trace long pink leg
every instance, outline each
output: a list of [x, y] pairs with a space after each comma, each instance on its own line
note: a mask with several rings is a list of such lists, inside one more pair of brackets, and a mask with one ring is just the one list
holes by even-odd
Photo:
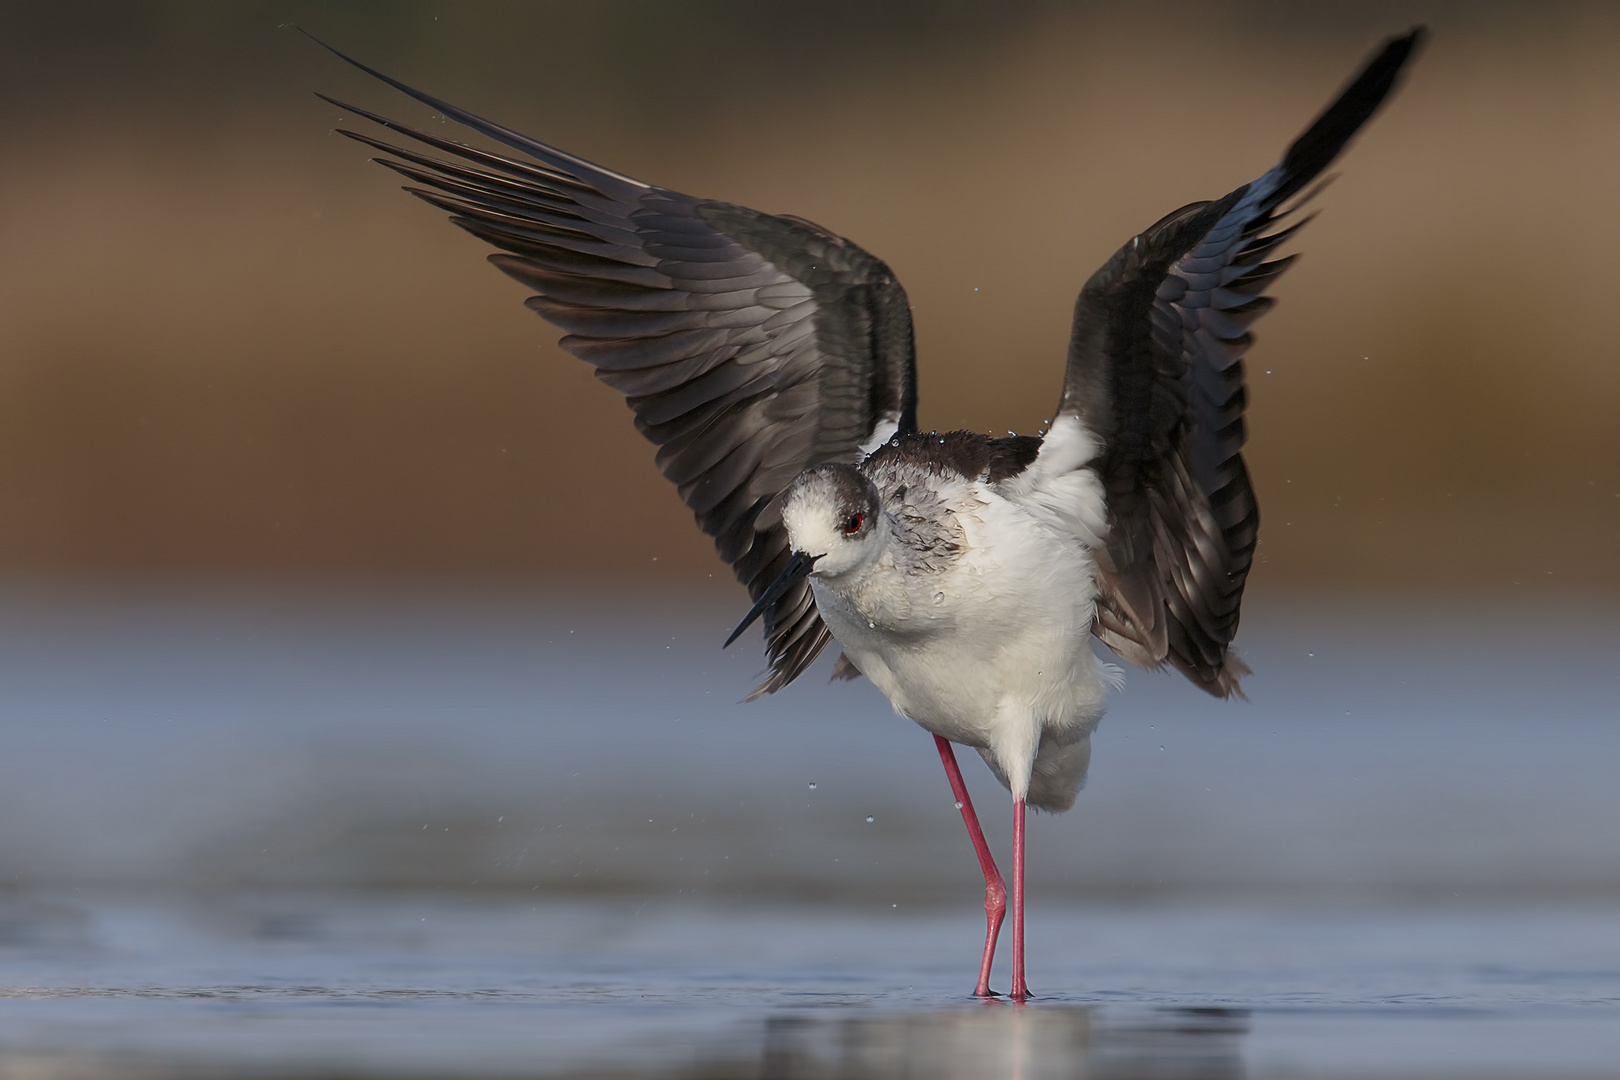
[[1019, 798], [1014, 804], [1014, 845], [1012, 929], [1013, 937], [1013, 968], [1012, 985], [1009, 997], [1016, 1002], [1024, 1002], [1030, 997], [1025, 976], [1024, 920], [1025, 800]]
[[[985, 908], [987, 919], [987, 930], [980, 972], [974, 992], [975, 997], [990, 997], [989, 981], [994, 952], [1007, 907], [1007, 894], [1004, 880], [994, 862], [963, 780], [950, 741], [935, 735], [936, 746], [985, 878]], [[1018, 985], [1022, 986], [1021, 935], [1014, 960], [1018, 973]], [[1015, 928], [1019, 926], [1019, 916], [1015, 907]], [[1018, 855], [1020, 868], [1022, 852], [1020, 847]], [[1021, 839], [1021, 833], [1015, 828], [1016, 835]], [[1021, 827], [1021, 816], [1016, 819]]]

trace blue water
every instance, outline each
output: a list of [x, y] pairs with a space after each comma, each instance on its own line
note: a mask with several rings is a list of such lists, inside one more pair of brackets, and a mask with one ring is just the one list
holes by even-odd
[[1620, 910], [1610, 907], [1411, 908], [1185, 904], [1036, 906], [1031, 915], [1033, 1004], [1023, 1008], [968, 999], [978, 928], [972, 912], [824, 905], [574, 901], [422, 894], [256, 894], [174, 900], [35, 899], [33, 936], [15, 914], [0, 961], [0, 1076], [258, 1075], [807, 1076], [1467, 1076], [1620, 1076]]
[[[759, 666], [756, 654], [716, 648], [737, 612], [714, 600], [641, 602], [526, 596], [12, 591], [0, 607], [0, 1076], [1620, 1077], [1620, 736], [1610, 686], [1620, 620], [1596, 609], [1456, 603], [1251, 603], [1242, 641], [1255, 672], [1248, 703], [1216, 703], [1173, 679], [1133, 673], [1097, 737], [1092, 779], [1074, 812], [1031, 822], [1030, 1008], [969, 1001], [982, 924], [977, 872], [926, 735], [889, 712], [869, 687], [810, 680], [761, 705], [736, 706]], [[1006, 795], [969, 760], [974, 797], [1003, 856]]]

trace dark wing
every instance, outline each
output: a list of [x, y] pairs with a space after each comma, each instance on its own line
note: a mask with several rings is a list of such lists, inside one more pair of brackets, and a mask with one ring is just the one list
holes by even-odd
[[1425, 33], [1421, 28], [1391, 40], [1287, 152], [1280, 165], [1218, 201], [1185, 206], [1131, 240], [1089, 280], [1078, 298], [1060, 414], [1076, 416], [1103, 445], [1094, 467], [1104, 486], [1110, 525], [1105, 550], [1098, 552], [1101, 595], [1094, 633], [1125, 660], [1150, 669], [1169, 662], [1212, 695], [1229, 696], [1247, 670], [1228, 648], [1238, 628], [1240, 600], [1256, 542], [1259, 512], [1240, 451], [1245, 441], [1243, 355], [1253, 341], [1247, 327], [1273, 304], [1263, 292], [1294, 258], [1267, 259], [1303, 222], [1279, 229], [1283, 204], [1316, 178], [1383, 102]]
[[[420, 185], [405, 189], [452, 214], [452, 222], [508, 253], [489, 256], [497, 267], [537, 292], [527, 305], [566, 332], [559, 344], [595, 367], [598, 378], [625, 395], [642, 434], [659, 447], [655, 461], [756, 600], [790, 558], [777, 496], [803, 469], [826, 462], [858, 463], [873, 444], [915, 428], [914, 350], [908, 300], [887, 266], [853, 244], [811, 223], [651, 187], [495, 125], [344, 58], [372, 75], [485, 136], [523, 152], [531, 161], [520, 161], [416, 131], [360, 109], [332, 102], [455, 160], [435, 158], [347, 131], [341, 133], [391, 155], [379, 161]], [[771, 675], [755, 696], [780, 689], [800, 674], [830, 640], [806, 582], [799, 582], [764, 614]]]

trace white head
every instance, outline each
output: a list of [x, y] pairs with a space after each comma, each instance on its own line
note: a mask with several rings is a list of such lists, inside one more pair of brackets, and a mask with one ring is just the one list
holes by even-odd
[[845, 464], [828, 464], [801, 473], [785, 491], [782, 513], [792, 550], [814, 559], [813, 574], [823, 577], [839, 577], [874, 561], [888, 532], [875, 486], [858, 470]]
[[876, 488], [852, 466], [831, 463], [801, 473], [784, 491], [782, 515], [789, 537], [790, 554], [777, 576], [757, 597], [754, 605], [725, 642], [729, 646], [742, 632], [798, 583], [813, 574], [820, 577], [837, 578], [874, 563], [890, 528], [881, 512]]

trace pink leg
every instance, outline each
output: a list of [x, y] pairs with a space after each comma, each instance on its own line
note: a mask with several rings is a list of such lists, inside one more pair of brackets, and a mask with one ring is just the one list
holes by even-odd
[[[935, 743], [985, 878], [985, 908], [987, 919], [987, 931], [979, 978], [973, 994], [977, 997], [990, 997], [989, 980], [995, 947], [1007, 906], [1006, 888], [1002, 877], [994, 862], [963, 780], [950, 742], [936, 735]], [[1021, 961], [1015, 958], [1020, 986], [1022, 982]], [[1015, 914], [1015, 927], [1019, 925]]]
[[1013, 939], [1013, 974], [1010, 998], [1016, 1002], [1024, 1002], [1030, 997], [1025, 976], [1024, 919], [1025, 800], [1019, 799], [1014, 802], [1014, 850], [1012, 927]]

